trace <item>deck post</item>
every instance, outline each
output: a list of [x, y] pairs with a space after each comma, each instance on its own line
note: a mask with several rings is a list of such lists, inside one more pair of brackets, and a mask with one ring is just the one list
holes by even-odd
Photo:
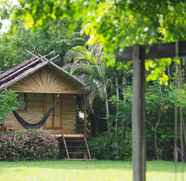
[[87, 136], [87, 98], [84, 94], [83, 96], [83, 104], [84, 106], [83, 107], [84, 111], [83, 109], [84, 113], [84, 129], [83, 127], [84, 131], [83, 131], [85, 136]]
[[133, 49], [133, 95], [132, 116], [132, 152], [133, 172], [133, 181], [145, 181], [146, 179], [145, 172], [146, 174], [146, 168], [145, 147], [145, 137], [144, 133], [145, 125], [145, 120], [144, 99], [144, 95], [145, 89], [144, 91], [145, 73], [144, 59], [141, 55], [140, 48], [139, 46], [134, 46]]
[[60, 101], [59, 105], [60, 103], [60, 127], [62, 134], [63, 132], [63, 113], [62, 115], [63, 111], [63, 105], [62, 100], [63, 102], [63, 97], [61, 93], [59, 97], [59, 103]]

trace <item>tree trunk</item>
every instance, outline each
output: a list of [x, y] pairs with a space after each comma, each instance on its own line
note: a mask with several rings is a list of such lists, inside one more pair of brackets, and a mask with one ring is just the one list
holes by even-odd
[[105, 98], [105, 106], [106, 116], [107, 128], [109, 135], [111, 132], [111, 130], [109, 122], [110, 113], [109, 108], [109, 103], [107, 91], [106, 85], [104, 86]]
[[[180, 145], [181, 155], [181, 160], [184, 165], [184, 156], [185, 152], [184, 145], [184, 133], [183, 135], [184, 130], [183, 125], [184, 127], [183, 121], [184, 123], [183, 116], [183, 111], [181, 106], [179, 109], [180, 126], [180, 139], [179, 137], [180, 141]], [[178, 67], [178, 83], [180, 88], [183, 88], [183, 79], [182, 68], [182, 64], [179, 64]], [[184, 173], [184, 167], [182, 167], [182, 173]], [[184, 180], [184, 174], [182, 174], [182, 180]]]
[[175, 111], [174, 109], [175, 114], [174, 123], [174, 160], [176, 164], [178, 161], [178, 152], [177, 148], [178, 134], [178, 109], [175, 105]]
[[184, 141], [183, 128], [184, 130], [183, 125], [183, 111], [181, 107], [179, 111], [180, 113], [180, 140], [181, 154], [181, 161], [184, 162], [184, 151], [185, 153], [184, 146]]
[[[178, 155], [178, 143], [177, 145], [178, 139], [178, 115], [179, 111], [178, 111], [179, 109], [177, 105], [175, 105], [174, 112], [174, 155], [175, 171], [175, 180], [177, 177], [177, 171]], [[179, 88], [179, 84], [178, 77], [179, 77], [178, 73], [179, 69], [178, 71], [178, 67], [176, 64], [176, 78], [175, 83], [177, 88]]]
[[118, 132], [117, 134], [118, 130], [118, 113], [119, 109], [118, 111], [119, 107], [119, 86], [118, 79], [116, 76], [115, 80], [116, 92], [116, 102], [117, 100], [116, 105], [116, 111], [115, 126], [115, 134], [117, 137]]
[[161, 121], [161, 113], [160, 106], [159, 104], [158, 115], [158, 121], [157, 121], [153, 131], [154, 133], [154, 144], [155, 154], [156, 160], [159, 160], [160, 156], [159, 158], [159, 150], [158, 143], [157, 130]]

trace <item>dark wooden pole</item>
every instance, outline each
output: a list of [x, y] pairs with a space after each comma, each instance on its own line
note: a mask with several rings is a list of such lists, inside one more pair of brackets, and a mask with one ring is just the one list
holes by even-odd
[[84, 135], [87, 136], [87, 111], [86, 113], [87, 109], [87, 98], [84, 94], [83, 96], [83, 107], [84, 111], [83, 109], [84, 115]]
[[139, 46], [134, 46], [133, 49], [133, 96], [132, 117], [132, 151], [133, 171], [133, 181], [144, 181], [146, 180], [145, 175], [146, 170], [145, 149], [145, 140], [144, 131], [145, 127], [144, 100], [144, 89], [145, 75], [144, 60], [141, 55]]

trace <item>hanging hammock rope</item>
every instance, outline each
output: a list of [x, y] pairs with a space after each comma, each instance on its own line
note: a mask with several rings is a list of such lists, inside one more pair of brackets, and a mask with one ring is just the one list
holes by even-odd
[[18, 112], [14, 111], [12, 111], [16, 119], [21, 125], [23, 128], [28, 129], [38, 129], [42, 127], [49, 117], [51, 112], [53, 112], [57, 103], [57, 98], [54, 104], [55, 105], [52, 105], [39, 121], [36, 123], [31, 123], [25, 120], [24, 121], [24, 117], [23, 119]]

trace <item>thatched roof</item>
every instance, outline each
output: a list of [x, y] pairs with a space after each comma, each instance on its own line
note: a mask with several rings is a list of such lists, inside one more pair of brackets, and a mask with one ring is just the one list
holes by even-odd
[[74, 81], [80, 85], [81, 86], [85, 87], [85, 84], [77, 78], [76, 77], [71, 75], [66, 71], [62, 68], [51, 61], [56, 57], [49, 59], [47, 59], [46, 56], [34, 55], [33, 57], [12, 68], [0, 74], [0, 91], [5, 89], [7, 88], [31, 74], [32, 74], [41, 68], [47, 66], [49, 66], [59, 72], [60, 72], [66, 76], [73, 81]]

